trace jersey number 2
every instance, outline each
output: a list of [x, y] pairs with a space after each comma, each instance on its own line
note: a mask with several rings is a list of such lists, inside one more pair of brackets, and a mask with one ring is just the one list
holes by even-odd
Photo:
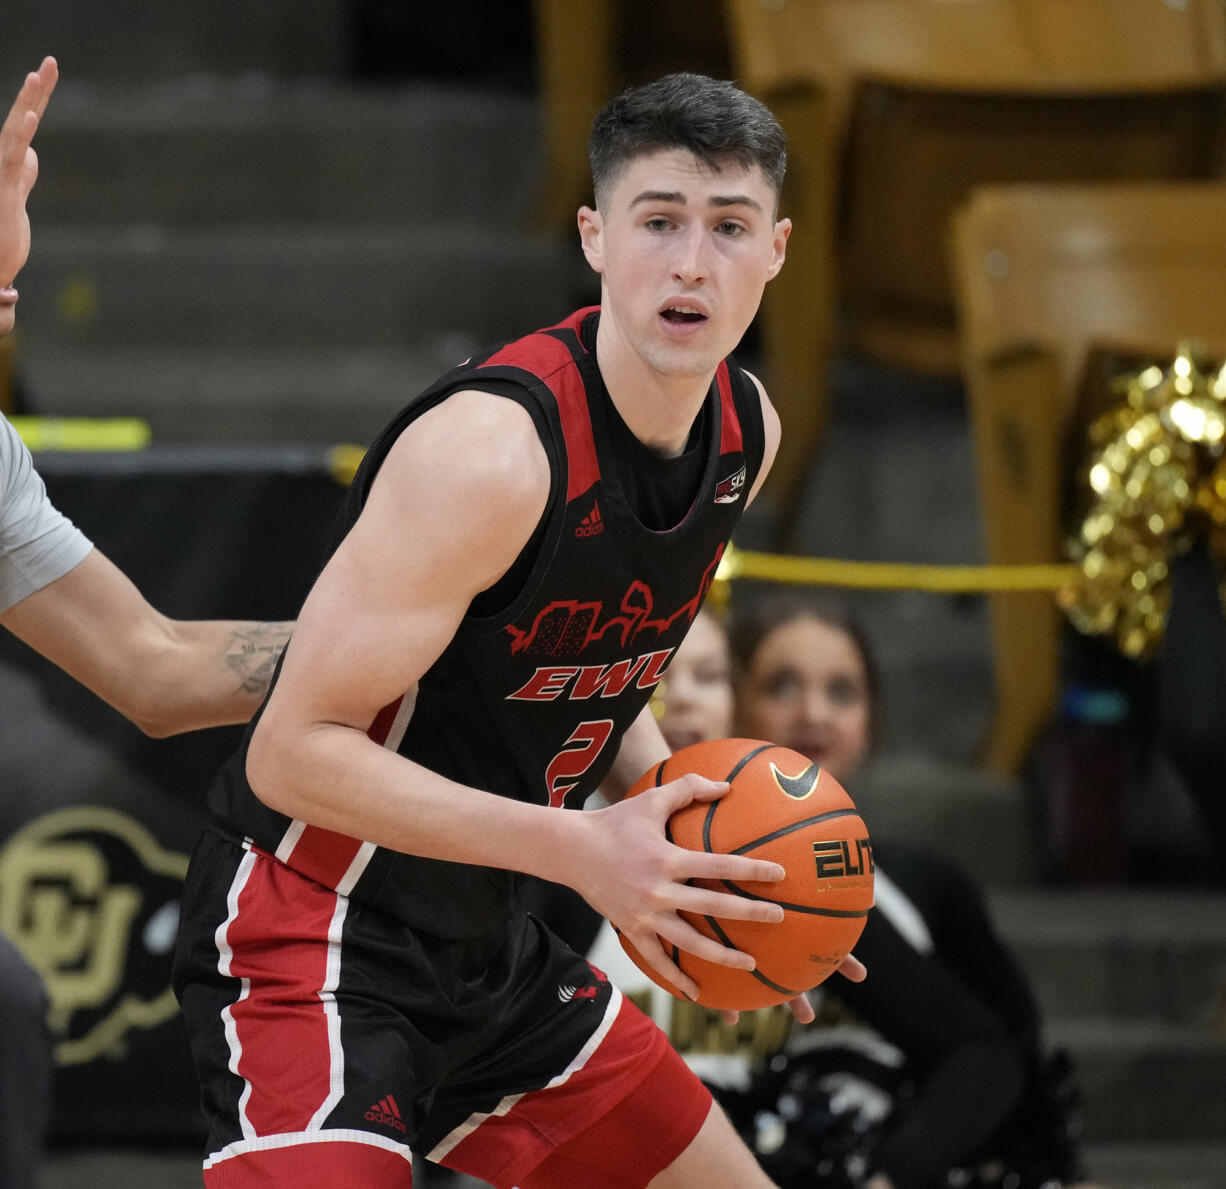
[[579, 779], [593, 764], [611, 735], [614, 723], [611, 719], [584, 721], [577, 726], [562, 748], [549, 764], [546, 773], [546, 781], [549, 792], [551, 807], [561, 807], [567, 794], [579, 783]]

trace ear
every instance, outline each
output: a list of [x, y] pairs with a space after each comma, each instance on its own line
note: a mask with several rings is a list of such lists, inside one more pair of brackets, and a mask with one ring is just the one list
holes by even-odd
[[603, 228], [602, 218], [598, 210], [584, 206], [579, 209], [577, 219], [582, 249], [591, 268], [598, 274], [602, 274], [604, 269], [602, 232]]
[[786, 254], [786, 243], [789, 237], [792, 226], [791, 220], [786, 218], [775, 223], [772, 240], [772, 258], [768, 271], [768, 279], [773, 279], [779, 272], [783, 266]]

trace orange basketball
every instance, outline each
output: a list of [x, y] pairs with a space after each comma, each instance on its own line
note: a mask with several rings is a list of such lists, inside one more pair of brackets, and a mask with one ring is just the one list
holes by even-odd
[[[627, 795], [632, 796], [691, 772], [732, 785], [728, 793], [713, 802], [694, 802], [672, 815], [666, 828], [669, 840], [687, 849], [743, 854], [780, 863], [787, 875], [777, 883], [694, 881], [699, 885], [781, 904], [786, 912], [782, 923], [762, 923], [682, 914], [699, 932], [756, 957], [757, 968], [751, 972], [718, 965], [663, 943], [672, 960], [699, 985], [698, 1003], [717, 1009], [750, 1010], [785, 1002], [818, 985], [841, 964], [860, 936], [873, 903], [874, 869], [869, 833], [850, 798], [838, 782], [801, 753], [758, 740], [724, 739], [687, 746], [644, 774]], [[621, 936], [622, 947], [653, 982], [680, 998], [678, 989], [647, 966], [631, 942]]]

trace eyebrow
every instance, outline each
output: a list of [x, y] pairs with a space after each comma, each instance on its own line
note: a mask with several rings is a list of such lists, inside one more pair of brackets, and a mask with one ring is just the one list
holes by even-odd
[[[684, 206], [687, 202], [686, 196], [678, 191], [647, 190], [640, 193], [630, 203], [631, 207], [644, 202], [660, 202]], [[759, 212], [762, 208], [759, 202], [747, 195], [735, 195], [721, 196], [717, 195], [708, 199], [708, 205], [715, 207], [747, 206]]]

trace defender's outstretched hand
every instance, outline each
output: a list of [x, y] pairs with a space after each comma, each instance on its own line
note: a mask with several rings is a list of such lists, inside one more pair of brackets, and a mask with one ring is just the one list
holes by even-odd
[[28, 74], [0, 131], [0, 335], [12, 329], [17, 292], [11, 284], [28, 258], [30, 247], [30, 225], [25, 203], [38, 175], [38, 164], [32, 141], [58, 78], [58, 67], [54, 58], [46, 57], [36, 72]]

